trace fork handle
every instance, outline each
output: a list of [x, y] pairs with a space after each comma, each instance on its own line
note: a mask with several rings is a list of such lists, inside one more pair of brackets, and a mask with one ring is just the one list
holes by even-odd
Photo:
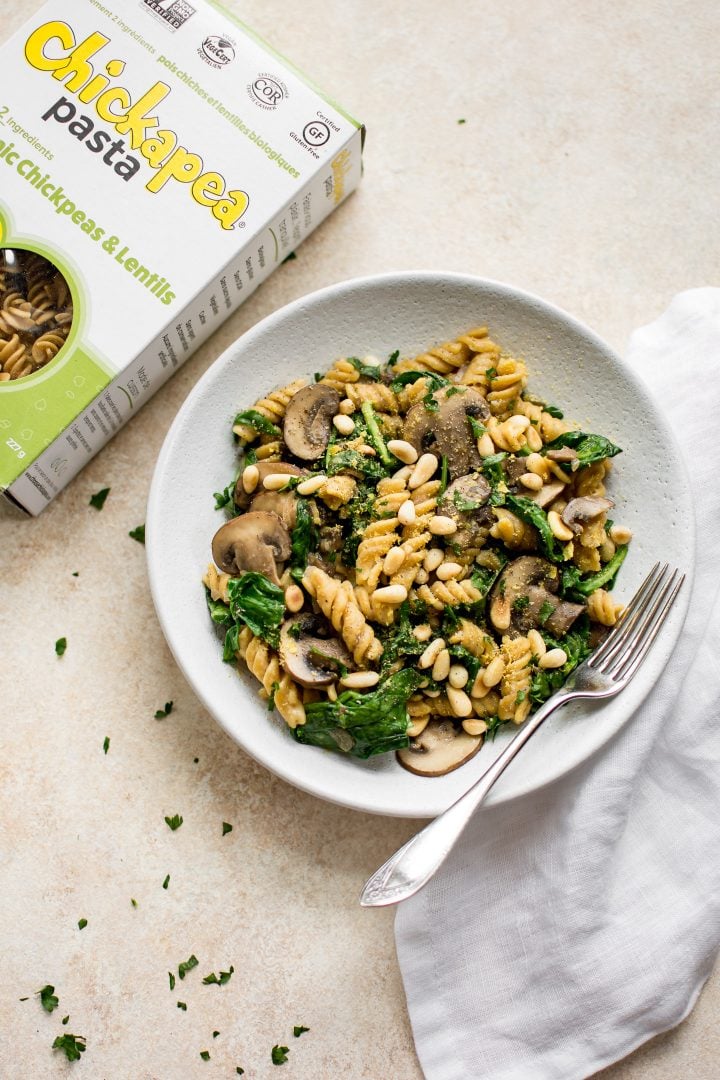
[[361, 894], [360, 903], [365, 907], [393, 905], [407, 899], [421, 889], [435, 873], [457, 841], [473, 813], [511, 762], [548, 716], [579, 694], [561, 689], [540, 707], [526, 722], [493, 763], [460, 798], [407, 842], [368, 879]]

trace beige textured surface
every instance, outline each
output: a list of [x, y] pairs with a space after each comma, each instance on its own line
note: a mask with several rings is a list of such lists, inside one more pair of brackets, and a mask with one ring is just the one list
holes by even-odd
[[[193, 383], [230, 342], [267, 313], [309, 290], [356, 275], [399, 268], [442, 268], [474, 272], [529, 288], [573, 311], [621, 350], [631, 329], [654, 318], [677, 290], [716, 282], [720, 227], [713, 85], [719, 19], [715, 4], [525, 0], [398, 4], [265, 1], [231, 6], [367, 124], [369, 130], [363, 186], [226, 324], [38, 520], [26, 522], [0, 510], [3, 667], [0, 773], [0, 1076], [20, 1080], [62, 1076], [72, 1067], [49, 1053], [53, 1037], [64, 1030], [86, 1035], [89, 1044], [77, 1074], [107, 1080], [181, 1080], [233, 1075], [240, 1064], [250, 1078], [275, 1076], [269, 1048], [284, 1042], [292, 1051], [281, 1075], [306, 1080], [420, 1078], [394, 952], [391, 912], [360, 910], [355, 900], [362, 880], [415, 829], [413, 821], [381, 820], [320, 803], [267, 774], [234, 746], [196, 702], [163, 643], [147, 591], [143, 551], [126, 533], [142, 521], [152, 468], [167, 428]], [[713, 1080], [718, 1076], [720, 983], [715, 976], [688, 1021], [602, 1074], [610, 1080]], [[54, 983], [61, 1007], [49, 1017], [34, 999], [18, 1002], [47, 982]], [[0, 0], [0, 36], [21, 24], [25, 5]], [[170, 993], [166, 972], [195, 952], [200, 966]], [[223, 988], [201, 985], [201, 977], [233, 963], [236, 974]], [[90, 493], [107, 484], [113, 488], [102, 514], [87, 506]], [[66, 657], [56, 660], [52, 644], [63, 634], [69, 639]], [[153, 712], [171, 698], [173, 715], [157, 722]], [[178, 812], [185, 820], [172, 834], [162, 819]], [[294, 1023], [312, 1028], [299, 1040], [291, 1036]]]

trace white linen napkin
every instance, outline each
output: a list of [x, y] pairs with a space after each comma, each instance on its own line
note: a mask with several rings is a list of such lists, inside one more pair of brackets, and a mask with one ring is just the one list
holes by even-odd
[[696, 575], [686, 624], [666, 671], [632, 720], [591, 761], [542, 791], [504, 806], [480, 808], [442, 870], [417, 896], [399, 906], [396, 918], [396, 943], [418, 1055], [427, 1080], [581, 1080], [623, 1057], [648, 1039], [685, 1019], [711, 970], [720, 942], [720, 488], [718, 477], [720, 414], [720, 288], [702, 288], [679, 294], [658, 321], [634, 333], [626, 357], [656, 398], [673, 402], [672, 423], [689, 467], [699, 527]]

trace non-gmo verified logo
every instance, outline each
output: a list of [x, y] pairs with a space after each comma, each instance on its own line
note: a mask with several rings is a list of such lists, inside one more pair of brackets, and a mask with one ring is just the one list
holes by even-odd
[[230, 63], [235, 57], [235, 51], [234, 44], [231, 40], [217, 35], [206, 37], [198, 50], [198, 54], [205, 62], [214, 67], [219, 68], [223, 67]]
[[274, 110], [283, 101], [289, 97], [289, 93], [286, 84], [276, 76], [266, 72], [258, 74], [254, 80], [247, 87], [248, 94], [254, 104], [266, 110]]
[[168, 28], [173, 32], [181, 28], [186, 21], [195, 13], [196, 9], [184, 0], [141, 0], [140, 7], [152, 14]]

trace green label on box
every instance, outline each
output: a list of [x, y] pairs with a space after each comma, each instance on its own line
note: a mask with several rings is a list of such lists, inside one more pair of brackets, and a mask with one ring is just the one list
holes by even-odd
[[24, 472], [30, 463], [55, 440], [111, 381], [109, 373], [81, 347], [75, 346], [56, 365], [14, 383], [0, 383], [0, 490], [5, 489]]

